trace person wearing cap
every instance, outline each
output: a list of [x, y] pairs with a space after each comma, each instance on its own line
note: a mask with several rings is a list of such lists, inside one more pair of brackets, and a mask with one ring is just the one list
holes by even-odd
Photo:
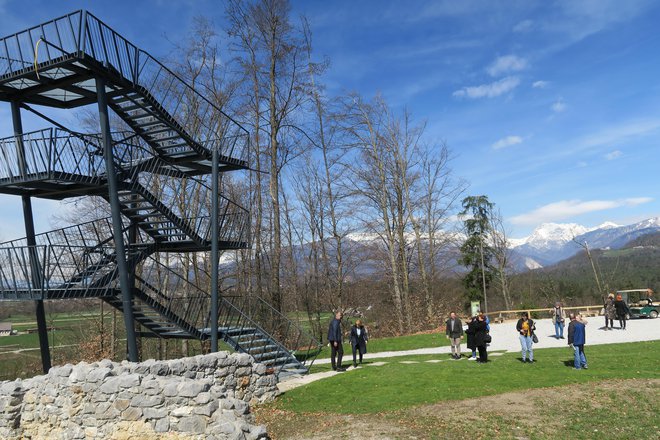
[[563, 308], [560, 302], [556, 302], [554, 307], [551, 311], [552, 321], [554, 325], [555, 329], [555, 335], [556, 339], [564, 339], [563, 333], [564, 329], [565, 317], [565, 313]]
[[626, 303], [622, 298], [622, 295], [618, 294], [614, 303], [616, 314], [618, 320], [620, 325], [620, 329], [626, 330], [626, 322], [627, 316], [630, 312], [630, 311]]

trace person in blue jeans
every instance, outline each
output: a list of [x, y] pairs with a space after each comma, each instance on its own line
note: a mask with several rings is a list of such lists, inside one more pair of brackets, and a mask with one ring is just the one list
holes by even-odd
[[587, 322], [580, 317], [582, 316], [571, 313], [570, 315], [570, 322], [568, 328], [568, 343], [574, 350], [574, 369], [578, 370], [583, 369], [587, 369], [587, 360], [584, 351], [584, 347], [586, 340], [586, 331], [585, 326]]
[[530, 319], [528, 313], [524, 312], [517, 323], [516, 328], [519, 334], [522, 351], [522, 362], [525, 363], [526, 361], [533, 363], [534, 361], [532, 345], [533, 347], [533, 336], [535, 328], [534, 320]]
[[551, 311], [552, 319], [555, 329], [555, 335], [556, 339], [564, 339], [563, 333], [564, 331], [565, 313], [563, 308], [560, 302], [556, 302], [555, 306]]

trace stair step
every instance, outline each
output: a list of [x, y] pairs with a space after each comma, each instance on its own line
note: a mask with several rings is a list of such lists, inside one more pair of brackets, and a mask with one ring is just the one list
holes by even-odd
[[[136, 110], [144, 110], [145, 106], [143, 105], [137, 104], [133, 104], [135, 105], [121, 106], [120, 105], [120, 110], [123, 112], [128, 112]], [[130, 101], [133, 102], [135, 101]]]
[[[172, 135], [165, 137], [159, 138], [149, 137], [151, 138], [150, 140], [154, 142], [160, 143], [165, 142], [176, 139], [182, 139], [181, 135], [177, 134], [173, 135]], [[165, 146], [163, 145], [161, 144], [161, 146]], [[166, 147], [170, 147], [169, 145]]]
[[128, 102], [134, 102], [142, 99], [141, 95], [136, 93], [131, 93], [133, 94], [129, 94], [113, 98], [112, 101], [115, 104], [120, 104]]
[[165, 127], [154, 129], [156, 130], [148, 130], [143, 132], [144, 135], [153, 136], [151, 135], [159, 134], [165, 132], [171, 131], [172, 130], [169, 126], [165, 126]]
[[[246, 350], [247, 352], [257, 360], [261, 362], [267, 360], [282, 357], [282, 351], [271, 351], [258, 353], [254, 353], [248, 350]], [[289, 359], [288, 356], [285, 358]]]
[[271, 366], [276, 366], [283, 365], [284, 362], [287, 362], [291, 360], [291, 357], [287, 356], [283, 356], [273, 359], [267, 359], [263, 361], [259, 362], [266, 365]]
[[143, 119], [147, 117], [151, 117], [155, 119], [149, 121], [137, 123], [137, 126], [142, 129], [142, 128], [149, 127], [161, 124], [164, 126], [166, 125], [159, 119], [155, 118], [151, 115], [147, 115], [137, 118], [131, 118], [132, 120], [136, 122], [141, 119]]

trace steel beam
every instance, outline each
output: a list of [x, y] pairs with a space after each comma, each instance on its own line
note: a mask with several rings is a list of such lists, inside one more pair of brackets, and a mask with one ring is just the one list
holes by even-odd
[[114, 158], [108, 110], [108, 104], [105, 81], [97, 76], [96, 83], [100, 124], [108, 185], [108, 197], [111, 207], [111, 213], [120, 287], [122, 294], [122, 306], [127, 339], [128, 360], [132, 362], [138, 362], [138, 354], [132, 304], [132, 296], [126, 250], [124, 242], [120, 205], [118, 194], [118, 181], [114, 166]]
[[[47, 374], [51, 366], [51, 360], [48, 342], [48, 337], [47, 328], [43, 298], [43, 281], [38, 256], [36, 250], [36, 244], [33, 214], [30, 196], [22, 195], [22, 202], [24, 222], [26, 234], [26, 240], [29, 247], [29, 255], [32, 284], [32, 288], [38, 288], [42, 294], [42, 299], [35, 301], [35, 307], [42, 363], [43, 372]], [[23, 131], [20, 110], [20, 103], [13, 101], [11, 103], [11, 109], [14, 133], [18, 150], [19, 169], [21, 174], [27, 175], [27, 171], [26, 155], [23, 142], [22, 133]]]
[[211, 295], [211, 310], [210, 315], [211, 323], [211, 352], [218, 352], [218, 299], [219, 253], [219, 243], [218, 239], [219, 231], [219, 218], [218, 220], [219, 208], [218, 198], [219, 190], [219, 172], [218, 168], [219, 164], [218, 149], [217, 145], [214, 145], [212, 155], [212, 201], [211, 216], [212, 232], [211, 236], [212, 244], [212, 253], [211, 260], [212, 264]]

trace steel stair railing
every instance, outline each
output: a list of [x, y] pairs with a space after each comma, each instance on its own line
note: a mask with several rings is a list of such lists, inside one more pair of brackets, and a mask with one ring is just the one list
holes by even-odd
[[98, 182], [105, 172], [103, 158], [95, 153], [96, 146], [86, 143], [83, 139], [63, 130], [52, 128], [21, 134], [24, 151], [24, 169], [20, 165], [21, 161], [18, 147], [15, 136], [0, 139], [0, 185], [11, 184], [33, 178], [42, 178], [46, 176], [68, 176], [69, 181], [86, 181], [90, 183]]
[[[313, 337], [288, 318], [279, 312], [262, 299], [256, 296], [232, 297], [225, 296], [220, 303], [220, 312], [219, 325], [226, 341], [231, 345], [239, 347], [243, 345], [241, 350], [251, 354], [258, 360], [276, 369], [279, 374], [287, 370], [295, 372], [306, 372], [311, 365], [321, 349], [321, 344]], [[268, 352], [263, 352], [264, 343], [276, 346]], [[268, 341], [261, 341], [266, 334]]]
[[[248, 160], [248, 132], [237, 122], [190, 86], [177, 75], [146, 52], [139, 49], [93, 15], [85, 11], [77, 11], [1, 39], [0, 40], [0, 81], [7, 80], [14, 89], [29, 88], [32, 84], [19, 79], [19, 83], [11, 83], [10, 79], [34, 70], [37, 74], [54, 80], [63, 73], [47, 68], [67, 60], [77, 59], [93, 64], [95, 70], [104, 71], [113, 82], [116, 92], [111, 94], [111, 107], [140, 134], [145, 135], [140, 124], [131, 120], [136, 110], [146, 111], [166, 125], [160, 129], [171, 131], [144, 137], [155, 148], [168, 149], [168, 139], [179, 144], [186, 144], [200, 156], [210, 159], [213, 146], [208, 144], [213, 139], [229, 140], [219, 150], [223, 162], [246, 168]], [[81, 98], [74, 93], [69, 93], [72, 101]], [[172, 137], [172, 132], [176, 132], [179, 138]]]

